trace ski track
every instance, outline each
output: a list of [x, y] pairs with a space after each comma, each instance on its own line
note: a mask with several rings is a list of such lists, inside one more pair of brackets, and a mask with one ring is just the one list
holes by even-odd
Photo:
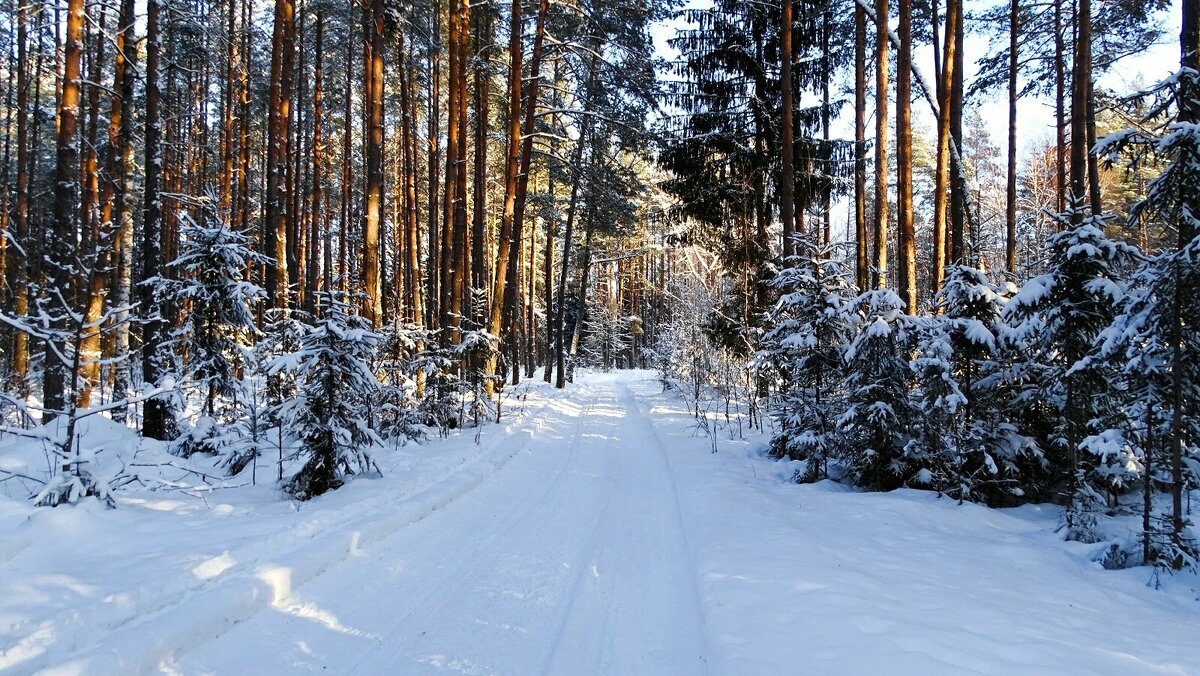
[[[1147, 590], [1142, 571], [1100, 571], [1089, 546], [1061, 541], [1041, 507], [999, 511], [944, 501], [926, 493], [862, 494], [828, 482], [806, 487], [790, 483], [791, 467], [762, 457], [759, 437], [718, 439], [719, 453], [694, 432], [694, 418], [646, 372], [587, 375], [565, 392], [538, 385], [531, 405], [491, 432], [491, 441], [463, 456], [462, 466], [417, 487], [366, 483], [357, 495], [334, 494], [289, 528], [268, 527], [262, 540], [227, 550], [200, 584], [175, 579], [135, 587], [131, 604], [91, 604], [40, 625], [28, 639], [50, 647], [16, 666], [21, 673], [86, 674], [353, 674], [644, 675], [842, 673], [1197, 674], [1195, 590], [1179, 579], [1174, 593]], [[1155, 627], [1156, 642], [1144, 642], [1122, 627]]]
[[252, 654], [256, 674], [325, 673], [610, 674], [707, 674], [702, 615], [675, 490], [662, 445], [628, 387], [616, 379], [590, 379], [577, 384], [571, 397], [548, 400], [542, 427], [526, 447], [478, 487], [421, 520], [395, 532], [313, 577], [288, 597], [163, 665], [165, 671], [188, 674], [239, 673]]
[[107, 673], [124, 674], [162, 671], [176, 656], [250, 618], [263, 609], [287, 603], [293, 590], [358, 552], [361, 546], [387, 537], [391, 533], [423, 519], [472, 490], [535, 441], [531, 431], [544, 425], [550, 401], [542, 400], [537, 408], [520, 407], [503, 429], [468, 461], [439, 480], [410, 494], [384, 498], [357, 499], [302, 520], [289, 530], [269, 534], [258, 542], [224, 553], [225, 560], [249, 562], [230, 566], [209, 577], [199, 578], [190, 571], [171, 581], [137, 586], [121, 594], [131, 601], [60, 612], [51, 619], [40, 621], [29, 640], [54, 631], [55, 624], [101, 631], [102, 644], [88, 643], [85, 634], [67, 631], [52, 650], [17, 665], [23, 673], [60, 674]]

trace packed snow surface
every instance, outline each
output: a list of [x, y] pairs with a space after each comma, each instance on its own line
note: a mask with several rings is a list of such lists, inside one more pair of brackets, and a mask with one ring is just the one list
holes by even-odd
[[534, 385], [522, 405], [508, 405], [505, 424], [485, 427], [477, 446], [473, 432], [377, 452], [384, 477], [359, 480], [306, 504], [291, 503], [267, 482], [203, 494], [124, 491], [116, 511], [95, 504], [35, 510], [16, 497], [0, 499], [0, 672], [61, 674], [296, 674], [787, 674], [810, 673], [1083, 674], [1200, 673], [1200, 610], [1194, 577], [1165, 577], [1154, 590], [1149, 569], [1106, 571], [1092, 561], [1098, 546], [1060, 541], [1055, 507], [997, 511], [913, 491], [863, 495], [828, 482], [803, 487], [789, 483], [792, 467], [762, 457], [764, 436], [721, 429], [714, 452], [692, 418], [649, 372], [585, 375], [565, 392]]

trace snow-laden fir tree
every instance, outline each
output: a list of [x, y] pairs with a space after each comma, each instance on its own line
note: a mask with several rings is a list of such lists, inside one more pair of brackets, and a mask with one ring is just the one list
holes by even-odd
[[295, 437], [301, 444], [295, 456], [304, 461], [303, 467], [283, 486], [288, 493], [299, 499], [309, 499], [341, 486], [345, 476], [367, 471], [374, 465], [368, 450], [382, 441], [368, 423], [379, 384], [370, 367], [382, 337], [372, 330], [367, 320], [354, 314], [350, 304], [336, 292], [319, 292], [317, 296], [317, 317], [310, 329], [301, 336], [298, 351], [278, 357], [270, 367], [271, 374], [288, 371], [296, 375], [298, 385], [295, 397], [281, 406], [279, 416], [285, 433]]
[[840, 444], [834, 422], [844, 409], [842, 385], [842, 351], [855, 333], [846, 311], [855, 296], [845, 264], [836, 255], [836, 246], [802, 241], [797, 244], [799, 251], [798, 264], [782, 269], [771, 284], [783, 292], [771, 316], [772, 327], [764, 337], [763, 349], [756, 357], [756, 364], [777, 376], [779, 383], [778, 401], [773, 412], [778, 430], [770, 443], [772, 455], [807, 461], [806, 470], [796, 478], [807, 482], [828, 477], [828, 463]]
[[235, 409], [245, 402], [242, 374], [250, 360], [250, 344], [258, 334], [253, 310], [267, 295], [262, 288], [243, 278], [247, 267], [270, 263], [270, 259], [254, 250], [248, 236], [231, 228], [215, 211], [210, 200], [204, 211], [204, 222], [198, 223], [186, 212], [181, 214], [179, 255], [170, 265], [171, 277], [157, 280], [156, 296], [171, 307], [188, 308], [181, 323], [171, 332], [169, 344], [175, 354], [187, 354], [185, 379], [200, 389], [203, 396], [203, 417], [194, 429], [181, 436], [177, 446], [185, 456], [198, 451], [214, 451], [220, 442], [216, 437], [223, 426], [218, 424], [218, 415], [226, 422], [240, 417]]
[[[1122, 314], [1104, 336], [1100, 355], [1119, 358], [1128, 385], [1129, 417], [1090, 439], [1087, 447], [1120, 469], [1120, 479], [1136, 471], [1142, 473], [1143, 503], [1142, 559], [1175, 568], [1200, 566], [1196, 533], [1185, 511], [1185, 493], [1200, 484], [1200, 126], [1200, 14], [1194, 4], [1184, 3], [1180, 71], [1138, 97], [1150, 100], [1143, 130], [1127, 130], [1104, 139], [1099, 150], [1113, 160], [1128, 153], [1131, 168], [1146, 160], [1166, 160], [1166, 169], [1149, 185], [1146, 198], [1133, 208], [1130, 220], [1136, 224], [1157, 220], [1175, 226], [1175, 245], [1147, 260], [1139, 269]], [[1152, 512], [1155, 482], [1169, 487], [1170, 511], [1160, 517]]]
[[1005, 307], [1003, 316], [1011, 328], [1003, 335], [1009, 368], [992, 383], [1013, 393], [1012, 404], [1026, 434], [1034, 437], [1049, 461], [1045, 487], [1066, 504], [1065, 521], [1068, 538], [1091, 540], [1096, 511], [1107, 503], [1095, 458], [1081, 453], [1081, 444], [1092, 430], [1093, 421], [1106, 417], [1118, 403], [1116, 396], [1118, 387], [1103, 362], [1092, 357], [1098, 335], [1117, 317], [1125, 291], [1121, 273], [1138, 257], [1137, 249], [1105, 237], [1102, 217], [1088, 216], [1077, 225], [1072, 223], [1076, 206], [1054, 216], [1061, 230], [1046, 240], [1047, 272], [1028, 281]]
[[960, 441], [968, 400], [953, 373], [952, 320], [931, 316], [914, 319], [913, 326], [916, 337], [916, 355], [911, 363], [916, 385], [913, 391], [913, 407], [919, 413], [920, 421], [914, 428], [912, 437], [904, 448], [905, 463], [914, 470], [913, 480], [916, 485], [934, 489], [960, 499], [970, 498], [969, 485], [964, 485], [965, 473], [960, 471]]
[[[999, 504], [1023, 494], [1020, 482], [1026, 467], [1040, 469], [1043, 459], [1036, 446], [1008, 418], [1004, 395], [990, 376], [1002, 368], [999, 336], [1005, 332], [1001, 319], [1005, 297], [982, 270], [966, 265], [950, 266], [943, 288], [935, 298], [939, 313], [928, 320], [935, 326], [922, 334], [915, 370], [925, 371], [918, 392], [918, 408], [922, 411], [924, 423], [917, 432], [930, 452], [950, 455], [943, 490], [953, 497]], [[932, 436], [941, 422], [949, 436]], [[932, 376], [944, 379], [942, 383], [930, 382]]]
[[845, 351], [843, 361], [846, 408], [837, 421], [837, 428], [842, 438], [841, 470], [852, 483], [875, 490], [888, 490], [918, 480], [904, 455], [913, 426], [920, 421], [910, 402], [911, 370], [909, 364], [911, 321], [903, 312], [904, 302], [891, 290], [871, 290], [863, 293], [848, 306], [847, 311], [857, 331]]

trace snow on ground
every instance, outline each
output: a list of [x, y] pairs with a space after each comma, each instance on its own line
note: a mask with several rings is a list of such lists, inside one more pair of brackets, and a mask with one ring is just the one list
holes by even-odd
[[649, 372], [586, 375], [563, 393], [535, 385], [523, 412], [511, 411], [505, 425], [486, 427], [478, 447], [471, 432], [384, 453], [382, 478], [356, 480], [336, 492], [297, 506], [265, 486], [216, 490], [203, 499], [179, 492], [125, 491], [117, 511], [93, 505], [37, 511], [16, 500], [0, 498], [0, 672], [70, 674], [176, 673], [193, 674], [390, 673], [547, 674], [1040, 673], [1200, 673], [1200, 610], [1194, 577], [1166, 578], [1163, 590], [1148, 588], [1149, 570], [1106, 571], [1092, 561], [1097, 546], [1062, 542], [1053, 531], [1059, 517], [1053, 507], [997, 511], [912, 491], [863, 495], [826, 482], [811, 487], [789, 484], [790, 467], [761, 457], [762, 437], [734, 441], [723, 431], [715, 454], [682, 407]]

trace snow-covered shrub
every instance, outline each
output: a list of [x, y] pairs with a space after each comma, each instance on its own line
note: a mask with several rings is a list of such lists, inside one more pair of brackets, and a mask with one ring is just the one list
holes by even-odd
[[963, 396], [956, 426], [954, 472], [951, 484], [944, 489], [958, 499], [982, 500], [991, 504], [1005, 504], [1025, 494], [1021, 484], [1026, 474], [1038, 474], [1042, 469], [1044, 458], [1029, 438], [1021, 434], [1009, 417], [1004, 392], [994, 388], [989, 375], [1003, 368], [1000, 337], [1006, 330], [1001, 318], [1005, 302], [1004, 293], [991, 282], [983, 271], [969, 266], [957, 265], [950, 268], [942, 290], [937, 296], [938, 317], [949, 343], [950, 353], [948, 377], [954, 380]]

